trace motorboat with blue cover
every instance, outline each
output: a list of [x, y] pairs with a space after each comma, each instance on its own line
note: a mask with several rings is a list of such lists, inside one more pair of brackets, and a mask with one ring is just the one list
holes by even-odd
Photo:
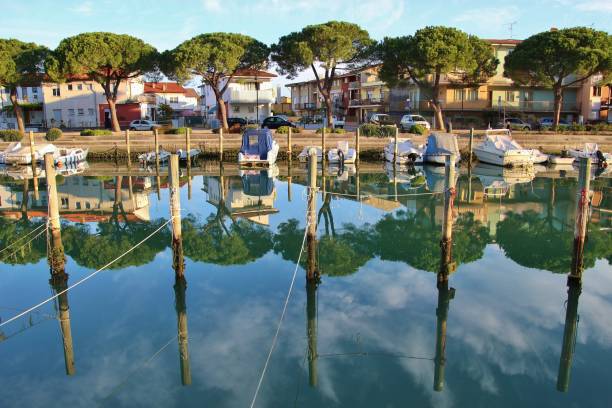
[[274, 164], [276, 161], [279, 149], [279, 144], [272, 138], [272, 132], [268, 129], [247, 129], [243, 134], [242, 139], [242, 143], [240, 151], [238, 155], [238, 161], [240, 165], [259, 165], [268, 166]]

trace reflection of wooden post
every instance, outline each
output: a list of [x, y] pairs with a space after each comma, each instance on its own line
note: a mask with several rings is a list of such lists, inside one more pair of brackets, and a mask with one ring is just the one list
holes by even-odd
[[136, 206], [133, 191], [133, 186], [132, 177], [130, 174], [128, 177], [128, 191], [129, 197], [132, 207], [132, 211], [134, 211], [136, 210]]
[[569, 388], [570, 376], [571, 369], [577, 332], [578, 316], [578, 302], [581, 291], [581, 283], [580, 279], [568, 281], [568, 296], [563, 341], [558, 373], [557, 386], [557, 390], [563, 392], [567, 392]]
[[178, 155], [172, 153], [169, 162], [169, 170], [168, 168], [170, 191], [170, 208], [172, 220], [172, 245], [174, 258], [173, 259], [173, 264], [177, 278], [183, 277], [184, 271], [184, 266], [182, 246], [181, 212], [180, 205], [179, 167], [179, 160]]
[[223, 160], [223, 127], [219, 128], [219, 161], [222, 162]]
[[360, 127], [358, 126], [356, 130], [355, 151], [356, 149], [356, 161], [360, 160], [359, 159], [360, 151]]
[[292, 198], [292, 160], [290, 155], [288, 161], [288, 166], [287, 187], [288, 201], [291, 202]]
[[126, 128], [125, 133], [126, 146], [127, 154], [127, 161], [128, 169], [131, 165], [131, 157], [130, 138], [130, 130]]
[[393, 159], [394, 167], [397, 162], [398, 156], [398, 135], [399, 131], [398, 127], [395, 127], [394, 138], [394, 152]]
[[287, 138], [288, 145], [287, 148], [288, 159], [291, 160], [292, 152], [292, 128], [290, 125], [289, 128]]
[[446, 342], [447, 320], [450, 301], [454, 297], [455, 289], [448, 287], [448, 280], [438, 277], [438, 303], [436, 311], [437, 322], [436, 335], [436, 342], [434, 362], [434, 380], [433, 389], [436, 391], [442, 391], [444, 387], [445, 377], [445, 350]]
[[64, 291], [67, 289], [68, 276], [65, 272], [58, 274], [52, 274], [50, 281], [51, 286], [58, 296], [58, 312], [64, 352], [66, 374], [70, 376], [75, 373], [74, 353], [73, 346], [68, 298], [68, 294]]
[[159, 131], [158, 129], [154, 129], [154, 136], [155, 148], [155, 152], [156, 168], [160, 167], [159, 166]]
[[186, 386], [191, 384], [191, 376], [189, 356], [188, 345], [188, 327], [186, 307], [186, 298], [185, 294], [186, 290], [186, 281], [184, 277], [177, 277], [174, 285], [175, 295], [175, 308], [177, 315], [177, 333], [179, 348], [179, 352], [181, 375], [181, 381], [182, 385]]
[[312, 148], [309, 151], [308, 173], [309, 189], [308, 194], [307, 239], [308, 261], [307, 279], [312, 280], [316, 280], [316, 238], [317, 220], [316, 216], [317, 184], [317, 154], [316, 149]]
[[324, 125], [321, 129], [322, 131], [321, 136], [322, 148], [321, 146], [322, 152], [322, 161], [321, 159], [322, 164], [325, 163], [326, 159], [326, 129]]
[[590, 196], [590, 185], [591, 163], [590, 158], [581, 158], [579, 164], [579, 170], [578, 187], [575, 222], [574, 244], [574, 248], [571, 271], [568, 279], [579, 279], [582, 277], [583, 263], [583, 254], [588, 220]]
[[64, 273], [65, 262], [63, 246], [61, 236], [61, 227], [59, 211], [59, 205], [57, 193], [56, 177], [55, 173], [54, 160], [52, 153], [47, 153], [44, 158], [47, 183], [48, 213], [48, 217], [51, 240], [51, 249], [49, 255], [49, 262], [52, 274]]
[[37, 167], [35, 149], [34, 142], [34, 138], [33, 131], [29, 131], [29, 137], [31, 157], [31, 164], [33, 177], [34, 196], [35, 200], [39, 200], [38, 182], [37, 173]]
[[318, 284], [316, 280], [307, 280], [306, 284], [307, 298], [307, 328], [308, 350], [309, 383], [311, 387], [316, 387], [318, 382], [317, 369], [317, 360], [318, 356], [317, 347], [317, 322], [316, 317], [317, 313], [316, 306], [317, 301], [316, 296], [317, 286]]
[[356, 193], [358, 202], [360, 202], [360, 163], [356, 163], [356, 170], [355, 181]]
[[441, 245], [448, 246], [448, 251], [450, 254], [450, 247], [452, 244], [452, 233], [453, 215], [452, 213], [453, 201], [455, 193], [455, 155], [450, 155], [446, 157], [445, 176], [445, 198], [444, 207], [443, 228]]
[[192, 192], [192, 188], [191, 165], [191, 152], [190, 154], [191, 146], [191, 128], [187, 128], [186, 131], [186, 150], [187, 166], [188, 188], [188, 200], [191, 200]]

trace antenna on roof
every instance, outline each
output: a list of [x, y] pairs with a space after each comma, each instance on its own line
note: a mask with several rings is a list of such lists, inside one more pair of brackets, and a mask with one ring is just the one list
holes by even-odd
[[503, 25], [508, 26], [510, 35], [510, 39], [513, 39], [513, 28], [517, 23], [517, 21], [512, 21], [514, 22], [511, 22]]

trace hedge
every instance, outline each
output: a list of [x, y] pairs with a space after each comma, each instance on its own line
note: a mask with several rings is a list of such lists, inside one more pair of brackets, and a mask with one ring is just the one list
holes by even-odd
[[331, 128], [333, 129], [327, 128], [320, 128], [316, 130], [317, 135], [318, 134], [321, 134], [323, 130], [324, 129], [325, 129], [325, 133], [328, 134], [334, 133], [337, 134], [343, 134], [347, 132], [344, 129], [340, 128]]
[[180, 127], [178, 128], [171, 128], [164, 131], [165, 134], [178, 135], [182, 134], [184, 135], [187, 131], [188, 127]]
[[107, 129], [85, 129], [80, 132], [81, 137], [82, 136], [106, 136], [113, 135], [111, 131]]
[[[276, 131], [276, 133], [281, 134], [288, 134], [289, 132], [289, 126], [280, 126]], [[294, 128], [293, 127], [292, 132], [293, 134], [297, 134], [301, 133], [301, 132], [300, 128], [296, 128], [298, 127]]]
[[390, 137], [395, 135], [396, 130], [396, 126], [383, 125], [381, 126], [373, 124], [365, 124], [360, 127], [360, 132], [361, 136], [372, 137]]
[[409, 133], [421, 135], [425, 134], [427, 131], [426, 127], [422, 125], [416, 124], [417, 125], [412, 125], [409, 130]]
[[59, 128], [50, 128], [46, 133], [46, 139], [49, 141], [54, 141], [62, 137], [63, 133]]
[[23, 135], [17, 130], [10, 129], [8, 130], [0, 130], [0, 138], [1, 138], [6, 142], [21, 141], [23, 137]]

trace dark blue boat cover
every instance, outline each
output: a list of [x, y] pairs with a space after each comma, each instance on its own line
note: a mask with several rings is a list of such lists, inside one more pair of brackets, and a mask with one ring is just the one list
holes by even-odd
[[274, 187], [274, 183], [273, 179], [268, 176], [268, 170], [260, 170], [258, 173], [250, 172], [242, 176], [243, 191], [245, 195], [254, 196], [267, 196], [272, 194]]
[[[240, 152], [244, 154], [258, 154], [261, 160], [266, 160], [268, 152], [272, 149], [273, 140], [271, 131], [268, 129], [247, 129], [243, 134]], [[251, 143], [251, 137], [257, 136], [257, 143]]]

